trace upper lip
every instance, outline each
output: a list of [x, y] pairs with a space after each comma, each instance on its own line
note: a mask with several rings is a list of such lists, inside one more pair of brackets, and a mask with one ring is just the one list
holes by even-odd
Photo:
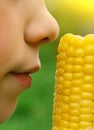
[[35, 72], [39, 70], [40, 68], [40, 66], [35, 66], [35, 67], [28, 69], [22, 72], [22, 73], [26, 73], [30, 74]]
[[31, 74], [39, 70], [40, 68], [40, 66], [38, 65], [36, 66], [32, 67], [34, 68], [25, 69], [21, 71], [12, 71], [11, 73], [24, 74]]

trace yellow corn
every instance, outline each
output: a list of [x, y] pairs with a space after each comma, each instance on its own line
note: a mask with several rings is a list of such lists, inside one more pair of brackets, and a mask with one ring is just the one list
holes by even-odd
[[53, 123], [52, 130], [94, 130], [94, 36], [93, 34], [89, 34], [84, 37], [78, 36], [80, 35], [75, 35], [68, 33], [61, 38], [58, 48], [57, 65], [56, 69], [55, 86], [54, 100], [53, 115], [52, 120], [53, 118]]

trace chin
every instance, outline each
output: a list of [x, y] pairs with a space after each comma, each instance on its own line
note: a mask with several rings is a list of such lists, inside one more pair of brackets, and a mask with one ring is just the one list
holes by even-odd
[[14, 112], [16, 107], [17, 101], [11, 104], [8, 104], [5, 108], [1, 109], [0, 110], [0, 124], [1, 124], [8, 120]]

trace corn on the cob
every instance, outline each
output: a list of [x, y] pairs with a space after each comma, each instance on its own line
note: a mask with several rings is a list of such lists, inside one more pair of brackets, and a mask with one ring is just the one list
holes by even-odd
[[94, 36], [93, 34], [89, 34], [84, 37], [78, 36], [80, 35], [75, 35], [68, 33], [61, 38], [58, 48], [57, 65], [56, 69], [55, 86], [54, 100], [53, 113], [53, 123], [52, 130], [94, 130]]

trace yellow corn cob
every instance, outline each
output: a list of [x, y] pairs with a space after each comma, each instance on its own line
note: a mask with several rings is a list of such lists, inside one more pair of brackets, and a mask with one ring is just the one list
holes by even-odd
[[80, 35], [75, 35], [68, 33], [61, 38], [58, 48], [57, 64], [55, 82], [54, 104], [53, 111], [53, 123], [52, 130], [94, 130], [94, 36], [93, 34], [89, 34], [84, 37], [78, 36]]

